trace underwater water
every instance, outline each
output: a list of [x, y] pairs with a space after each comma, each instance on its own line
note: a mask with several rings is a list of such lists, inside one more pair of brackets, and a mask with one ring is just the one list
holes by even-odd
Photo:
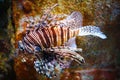
[[[37, 23], [37, 19], [42, 17], [47, 9], [57, 3], [59, 5], [56, 7], [47, 14], [52, 14], [52, 16], [60, 16], [60, 18], [57, 18], [58, 21], [66, 18], [66, 16], [70, 15], [72, 12], [77, 11], [82, 15], [81, 23], [79, 25], [84, 27], [85, 26], [91, 25], [99, 27], [101, 30], [107, 37], [106, 39], [101, 39], [95, 36], [87, 35], [89, 36], [77, 36], [76, 39], [76, 43], [78, 48], [82, 48], [82, 52], [77, 52], [84, 58], [85, 62], [85, 63], [80, 65], [76, 62], [72, 61], [71, 65], [68, 67], [64, 69], [55, 77], [51, 79], [54, 80], [119, 80], [120, 78], [120, 53], [120, 45], [119, 47], [120, 41], [119, 35], [120, 26], [119, 28], [120, 22], [120, 1], [118, 0], [101, 0], [103, 1], [97, 0], [0, 0], [0, 80], [50, 80], [51, 78], [46, 76], [45, 75], [41, 73], [39, 74], [34, 67], [35, 56], [31, 54], [25, 54], [21, 51], [17, 52], [19, 46], [18, 43], [22, 39], [25, 34], [27, 24], [24, 20], [23, 18], [25, 17], [29, 17], [31, 18], [36, 17], [35, 23]], [[48, 55], [46, 53], [45, 57], [48, 58], [46, 55]], [[45, 20], [48, 21], [49, 23], [49, 20]], [[45, 21], [44, 18], [43, 21]], [[20, 54], [15, 54], [18, 53]]]

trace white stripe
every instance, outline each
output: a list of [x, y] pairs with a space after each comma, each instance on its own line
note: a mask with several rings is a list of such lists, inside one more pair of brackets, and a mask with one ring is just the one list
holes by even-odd
[[[37, 39], [37, 38], [34, 33], [36, 32], [32, 32], [30, 33], [31, 37], [35, 38], [34, 39], [37, 43], [38, 45], [39, 43], [39, 41], [35, 39]], [[36, 44], [35, 43], [35, 45], [36, 45]]]
[[28, 46], [24, 41], [24, 46], [26, 50], [27, 51], [31, 53], [32, 52], [34, 51], [29, 47]]
[[30, 37], [27, 36], [29, 35], [25, 36], [27, 40], [28, 39], [32, 44], [35, 44], [35, 42], [33, 42], [33, 39], [32, 41]]
[[38, 32], [34, 32], [34, 34], [36, 37], [35, 41], [37, 38], [37, 42], [38, 41], [40, 46], [43, 47], [43, 46], [38, 34], [36, 33]]
[[[33, 51], [34, 47], [24, 36], [24, 40], [28, 43], [26, 44], [28, 48], [32, 51]], [[30, 45], [27, 45], [28, 44]]]
[[37, 31], [41, 34], [41, 35], [45, 43], [46, 44], [47, 44], [46, 40], [43, 34], [45, 34], [40, 30]]

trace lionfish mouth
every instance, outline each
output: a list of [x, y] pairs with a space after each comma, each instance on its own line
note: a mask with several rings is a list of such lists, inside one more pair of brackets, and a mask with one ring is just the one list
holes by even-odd
[[34, 66], [37, 72], [38, 72], [45, 75], [46, 76], [50, 78], [54, 77], [55, 76], [63, 70], [63, 69], [68, 68], [69, 68], [72, 61], [76, 61], [77, 63], [81, 64], [85, 63], [85, 61], [83, 57], [79, 54], [74, 51], [72, 51], [68, 49], [62, 48], [63, 49], [57, 48], [52, 48], [54, 49], [48, 48], [47, 50], [43, 50], [43, 53], [40, 53], [43, 55], [37, 54], [36, 53], [37, 58], [35, 62], [34, 60], [34, 64], [36, 64]]

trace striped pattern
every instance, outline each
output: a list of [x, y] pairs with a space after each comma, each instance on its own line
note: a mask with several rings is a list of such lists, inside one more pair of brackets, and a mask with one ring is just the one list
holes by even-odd
[[68, 27], [62, 27], [56, 26], [58, 27], [54, 26], [56, 27], [47, 27], [36, 29], [32, 31], [31, 31], [27, 34], [26, 35], [23, 39], [23, 41], [22, 41], [25, 48], [25, 50], [26, 50], [31, 53], [32, 53], [34, 52], [36, 47], [38, 46], [42, 48], [42, 49], [47, 48], [49, 48], [53, 46], [59, 46], [63, 44], [71, 38], [78, 35], [79, 31], [80, 30], [75, 29], [77, 30], [72, 30]]

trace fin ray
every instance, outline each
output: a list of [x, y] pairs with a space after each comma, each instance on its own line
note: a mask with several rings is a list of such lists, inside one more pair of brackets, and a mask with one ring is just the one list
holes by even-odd
[[81, 27], [82, 26], [83, 18], [81, 13], [77, 11], [75, 11], [73, 12], [64, 19], [59, 22], [63, 24], [66, 26], [72, 28], [70, 29], [75, 29]]
[[96, 36], [102, 39], [106, 39], [107, 37], [100, 29], [99, 27], [93, 26], [86, 26], [79, 28], [80, 32], [79, 32], [78, 36], [82, 36], [91, 35]]

